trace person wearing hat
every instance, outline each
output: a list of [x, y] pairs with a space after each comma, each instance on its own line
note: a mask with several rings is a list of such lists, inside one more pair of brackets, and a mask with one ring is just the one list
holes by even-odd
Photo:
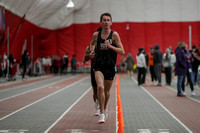
[[138, 85], [143, 85], [145, 81], [146, 68], [147, 68], [145, 56], [143, 53], [144, 53], [144, 48], [139, 48], [139, 51], [136, 57], [137, 62], [138, 74], [137, 78], [138, 82]]

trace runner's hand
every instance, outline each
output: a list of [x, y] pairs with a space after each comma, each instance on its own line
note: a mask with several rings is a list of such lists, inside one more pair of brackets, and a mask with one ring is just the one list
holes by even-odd
[[94, 51], [91, 51], [89, 56], [91, 57], [89, 58], [94, 58], [95, 56], [95, 55]]

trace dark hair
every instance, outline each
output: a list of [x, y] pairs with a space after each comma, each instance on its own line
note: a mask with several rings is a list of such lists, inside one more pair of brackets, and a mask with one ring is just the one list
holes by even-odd
[[139, 48], [139, 52], [143, 52], [141, 51], [145, 49], [143, 48]]
[[101, 13], [100, 19], [100, 23], [102, 20], [104, 15], [105, 16], [109, 16], [112, 22], [112, 17], [110, 13], [103, 13], [102, 15]]

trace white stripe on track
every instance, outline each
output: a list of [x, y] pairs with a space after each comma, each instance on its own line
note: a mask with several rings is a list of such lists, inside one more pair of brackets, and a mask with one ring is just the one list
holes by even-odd
[[[140, 86], [145, 92], [155, 100], [158, 104], [172, 116], [175, 120], [179, 123], [190, 133], [192, 133], [192, 131], [184, 124], [175, 116], [163, 105], [149, 92], [142, 86]], [[137, 82], [132, 76], [132, 80], [136, 82], [137, 84]]]
[[[200, 101], [196, 99], [186, 95], [186, 97], [190, 99], [199, 103], [200, 103]], [[166, 86], [168, 88], [173, 91], [177, 92], [178, 91], [170, 87]], [[178, 82], [176, 81], [171, 81], [176, 83]], [[194, 87], [194, 89], [195, 89], [195, 88]]]
[[[187, 96], [186, 97], [190, 99], [199, 103], [200, 103], [200, 101], [190, 96], [185, 95]], [[173, 87], [168, 86], [164, 86], [171, 90], [175, 92], [177, 92], [177, 90], [172, 88]], [[171, 81], [177, 84], [177, 80], [173, 80]], [[151, 77], [147, 76], [148, 79], [151, 79], [149, 78]], [[195, 88], [194, 87], [194, 89], [195, 89]]]
[[[23, 84], [16, 87], [11, 87], [7, 89], [0, 90], [0, 93], [3, 92], [11, 90], [14, 90], [18, 88], [24, 87], [30, 85], [34, 84], [38, 81], [26, 84], [23, 85]], [[24, 81], [15, 81], [15, 83], [14, 81], [12, 85], [16, 83], [22, 82]], [[45, 79], [40, 82], [47, 80], [49, 80], [49, 79]], [[39, 80], [37, 79], [32, 79], [35, 80]], [[26, 80], [29, 81], [33, 81], [31, 80]], [[54, 76], [53, 78], [55, 78]], [[57, 76], [56, 78], [58, 78]], [[6, 86], [5, 84], [4, 86]], [[42, 77], [42, 79], [43, 79], [43, 78]], [[8, 84], [7, 83], [7, 85], [8, 85]]]
[[78, 97], [80, 98], [76, 100], [64, 113], [51, 125], [44, 133], [48, 133], [61, 119], [71, 110], [74, 106], [75, 105], [89, 92], [89, 89], [90, 91], [92, 87], [91, 87], [83, 93], [81, 97]]
[[13, 112], [12, 113], [1, 118], [0, 117], [0, 121], [7, 118], [8, 117], [22, 110], [35, 104], [49, 97], [62, 91], [78, 83], [87, 78], [89, 77], [84, 77], [84, 78], [74, 83], [73, 83], [70, 85], [62, 89], [50, 94], [51, 95], [48, 95], [32, 103], [27, 105], [27, 106], [22, 107], [24, 108], [20, 108], [20, 109]]
[[[72, 77], [58, 81], [55, 82], [47, 85], [45, 85], [41, 87], [37, 88], [27, 91], [14, 95], [3, 99], [0, 99], [0, 103], [1, 102], [8, 99], [22, 95], [27, 93], [41, 89], [45, 87], [51, 86], [52, 85], [63, 81], [66, 80], [73, 78], [74, 77]], [[21, 86], [20, 85], [20, 87], [21, 87]]]

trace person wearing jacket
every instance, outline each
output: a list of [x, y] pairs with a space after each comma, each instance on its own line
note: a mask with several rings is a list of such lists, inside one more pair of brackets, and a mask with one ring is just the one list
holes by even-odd
[[169, 85], [170, 87], [171, 83], [171, 77], [172, 79], [171, 73], [172, 69], [171, 64], [171, 54], [169, 48], [167, 48], [166, 51], [163, 56], [163, 60], [162, 64], [163, 62], [164, 71], [165, 71], [166, 85]]
[[140, 85], [145, 84], [145, 80], [146, 68], [147, 68], [146, 61], [144, 53], [143, 55], [144, 49], [143, 48], [139, 48], [139, 52], [136, 57], [137, 62], [138, 74], [138, 78], [137, 76], [138, 81], [138, 85]]
[[155, 83], [157, 80], [154, 69], [153, 56], [154, 51], [154, 47], [150, 47], [150, 52], [148, 56], [149, 58], [148, 57], [149, 62], [148, 60], [149, 65], [148, 63], [149, 67], [149, 68], [151, 76], [152, 85], [155, 85]]
[[187, 58], [186, 56], [187, 52], [185, 48], [185, 42], [181, 41], [178, 44], [177, 48], [175, 49], [176, 61], [175, 72], [175, 76], [176, 74], [178, 79], [177, 84], [177, 96], [185, 96], [182, 92], [182, 90], [185, 90], [185, 79], [187, 72]]
[[133, 69], [134, 61], [132, 56], [131, 53], [128, 53], [127, 57], [125, 61], [127, 64], [127, 72], [129, 77], [132, 77], [133, 73]]
[[[188, 46], [186, 43], [185, 47], [186, 47], [187, 54], [186, 52], [187, 62], [187, 75], [186, 75], [188, 82], [190, 86], [191, 91], [193, 96], [195, 95], [194, 88], [194, 83], [192, 69], [192, 62], [193, 60], [191, 52], [188, 50]], [[186, 95], [185, 89], [184, 91], [183, 89], [183, 94]]]
[[162, 86], [161, 81], [162, 67], [161, 69], [162, 61], [162, 54], [163, 54], [161, 50], [160, 51], [159, 46], [157, 43], [154, 48], [155, 49], [154, 52], [153, 61], [154, 65], [154, 69], [156, 76], [156, 77], [158, 81], [157, 87], [158, 86]]

